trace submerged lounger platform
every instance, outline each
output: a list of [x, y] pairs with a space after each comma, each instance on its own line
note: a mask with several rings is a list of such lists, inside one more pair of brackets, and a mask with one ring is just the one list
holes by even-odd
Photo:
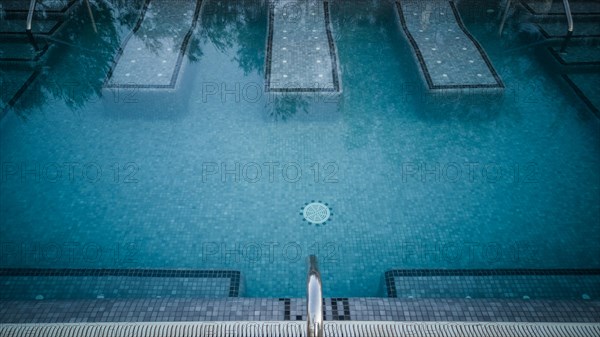
[[330, 26], [329, 9], [328, 2], [321, 0], [310, 0], [301, 2], [286, 0], [274, 1], [270, 4], [266, 68], [266, 91], [285, 92], [335, 92], [340, 91], [340, 84], [337, 66], [337, 56]]
[[504, 88], [503, 84], [483, 49], [465, 28], [453, 1], [443, 0], [424, 1], [420, 0], [400, 0], [396, 2], [401, 25], [416, 55], [429, 89], [458, 89], [481, 88]]
[[143, 13], [132, 32], [125, 40], [124, 46], [120, 50], [114, 65], [108, 76], [104, 87], [111, 88], [174, 88], [176, 84], [178, 75], [188, 42], [193, 32], [200, 12], [201, 0], [182, 0], [178, 1], [158, 0], [147, 0], [144, 5]]

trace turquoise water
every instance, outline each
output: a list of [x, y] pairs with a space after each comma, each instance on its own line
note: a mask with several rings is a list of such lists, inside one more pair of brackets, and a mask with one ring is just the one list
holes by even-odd
[[[178, 95], [171, 96], [153, 92], [122, 92], [126, 99], [117, 101], [101, 88], [113, 56], [136, 18], [135, 11], [103, 9], [97, 17], [100, 34], [95, 36], [86, 20], [72, 20], [60, 33], [38, 80], [23, 96], [20, 104], [0, 122], [2, 177], [0, 188], [1, 267], [128, 268], [184, 268], [241, 270], [246, 296], [304, 296], [307, 255], [318, 254], [326, 297], [383, 296], [383, 272], [395, 268], [600, 268], [600, 123], [538, 59], [535, 48], [523, 48], [518, 26], [510, 26], [504, 39], [496, 38], [497, 21], [483, 17], [464, 17], [467, 27], [483, 46], [507, 87], [502, 93], [427, 94], [418, 67], [399, 25], [393, 4], [385, 2], [352, 7], [332, 2], [331, 17], [339, 58], [343, 92], [338, 96], [275, 96], [256, 90], [263, 87], [268, 8], [250, 2], [225, 8], [215, 3], [206, 4], [184, 65]], [[301, 208], [313, 200], [327, 202], [333, 210], [332, 221], [318, 227], [302, 221]]]

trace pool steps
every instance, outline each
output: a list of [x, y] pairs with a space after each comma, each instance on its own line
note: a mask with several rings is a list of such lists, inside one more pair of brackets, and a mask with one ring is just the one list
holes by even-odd
[[549, 71], [559, 74], [557, 78], [562, 79], [566, 89], [573, 92], [575, 99], [579, 99], [593, 114], [600, 118], [600, 101], [596, 98], [600, 94], [598, 85], [600, 78], [600, 23], [600, 2], [589, 0], [570, 0], [570, 8], [572, 13], [574, 28], [573, 34], [566, 50], [561, 52], [567, 37], [565, 30], [565, 9], [560, 1], [549, 2], [537, 0], [520, 0], [520, 4], [529, 22], [536, 25], [542, 37], [541, 43], [546, 44], [546, 53], [539, 53], [541, 57], [549, 59]]

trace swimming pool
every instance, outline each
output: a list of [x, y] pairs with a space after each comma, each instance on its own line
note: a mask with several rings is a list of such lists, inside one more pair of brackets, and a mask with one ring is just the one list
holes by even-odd
[[[71, 19], [58, 31], [36, 79], [1, 121], [0, 148], [2, 175], [0, 194], [2, 268], [216, 269], [241, 271], [247, 297], [303, 297], [305, 290], [306, 255], [319, 256], [325, 297], [385, 296], [384, 272], [393, 269], [600, 269], [600, 121], [570, 90], [539, 54], [546, 47], [521, 39], [527, 25], [509, 24], [502, 39], [497, 38], [499, 4], [491, 2], [476, 12], [457, 4], [469, 32], [478, 40], [504, 83], [502, 90], [429, 93], [410, 45], [402, 30], [394, 2], [330, 2], [330, 17], [341, 82], [340, 92], [312, 94], [264, 92], [269, 10], [265, 2], [243, 1], [225, 4], [205, 1], [183, 61], [175, 94], [139, 89], [102, 90], [114, 57], [139, 16], [142, 3], [116, 9], [99, 2], [96, 9], [97, 35], [86, 19]], [[312, 202], [326, 203], [331, 215], [326, 224], [312, 225], [304, 219], [303, 208]], [[86, 18], [84, 6], [74, 9], [76, 18]]]

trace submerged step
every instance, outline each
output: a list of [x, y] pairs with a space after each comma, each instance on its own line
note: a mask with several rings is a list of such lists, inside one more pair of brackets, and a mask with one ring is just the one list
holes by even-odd
[[[538, 15], [559, 15], [564, 16], [565, 12], [564, 5], [562, 0], [521, 0], [521, 2], [526, 9], [533, 14]], [[572, 14], [577, 15], [596, 15], [600, 14], [600, 2], [595, 0], [570, 0], [569, 3]]]
[[36, 39], [37, 49], [24, 37], [23, 38], [19, 37], [18, 38], [12, 37], [4, 40], [4, 38], [0, 40], [0, 61], [7, 62], [34, 62], [39, 60], [44, 54], [48, 50], [49, 46], [43, 39]]
[[319, 0], [310, 0], [303, 2], [287, 0], [283, 1], [274, 1], [270, 4], [266, 70], [266, 91], [295, 92], [317, 92], [321, 91], [332, 92], [340, 91], [340, 82], [337, 65], [337, 56], [332, 34], [329, 13], [329, 6], [327, 1]]
[[600, 73], [579, 73], [577, 74], [567, 74], [563, 75], [564, 80], [569, 84], [581, 100], [600, 118]]
[[[51, 19], [42, 19], [38, 20], [32, 20], [32, 33], [35, 34], [49, 35], [54, 33], [60, 26], [62, 22], [61, 20]], [[18, 18], [20, 19], [10, 19], [0, 20], [0, 34], [26, 34], [26, 19]]]
[[9, 107], [14, 106], [25, 91], [33, 82], [35, 80], [39, 73], [36, 71], [13, 69], [7, 69], [9, 68], [0, 70], [0, 89], [0, 119], [3, 117]]
[[560, 52], [561, 47], [548, 47], [551, 53], [557, 61], [564, 65], [570, 66], [589, 65], [600, 65], [600, 44], [596, 43], [597, 44], [576, 44], [570, 43], [567, 47], [565, 52]]
[[464, 269], [462, 270], [390, 270], [385, 273], [385, 282], [388, 297], [407, 298], [476, 298], [499, 299], [534, 299], [587, 300], [600, 298], [600, 270], [572, 270], [548, 269], [544, 270], [526, 269], [474, 270]]
[[[45, 0], [43, 1], [37, 1], [36, 7], [36, 11], [43, 11], [47, 13], [64, 13], [69, 10], [76, 0]], [[26, 12], [29, 10], [30, 1], [22, 0], [6, 0], [1, 2], [1, 9], [9, 13], [13, 13]]]
[[[539, 22], [537, 24], [545, 38], [561, 38], [566, 37], [567, 31], [567, 25], [564, 17], [545, 17]], [[574, 29], [572, 37], [600, 37], [600, 16], [587, 16], [576, 19], [578, 20], [574, 22]]]
[[503, 88], [504, 86], [499, 76], [493, 67], [488, 57], [481, 46], [465, 28], [453, 1], [439, 0], [428, 1], [410, 0], [401, 0], [396, 3], [402, 27], [415, 53], [429, 89], [497, 88]]
[[0, 283], [2, 287], [0, 294], [0, 300], [44, 300], [103, 299], [114, 298], [118, 299], [129, 298], [216, 298], [239, 297], [241, 280], [239, 271], [220, 270], [175, 270], [141, 269], [0, 269]]
[[146, 0], [142, 15], [132, 32], [126, 39], [116, 58], [115, 64], [109, 73], [105, 86], [109, 88], [172, 88], [176, 86], [177, 80], [189, 40], [196, 25], [201, 6], [201, 0], [183, 0], [174, 2], [163, 0]]

